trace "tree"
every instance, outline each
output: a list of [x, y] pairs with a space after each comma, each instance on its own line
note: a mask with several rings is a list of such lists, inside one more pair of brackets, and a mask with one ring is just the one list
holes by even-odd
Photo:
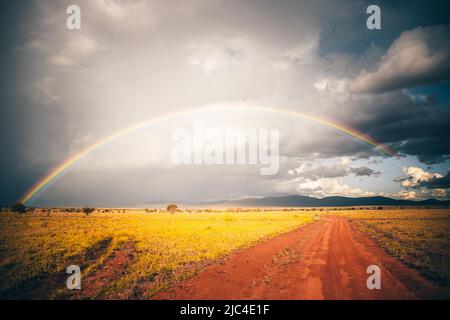
[[88, 216], [89, 216], [89, 214], [95, 211], [95, 208], [84, 207], [83, 209], [82, 207], [82, 211]]
[[171, 204], [167, 206], [167, 211], [171, 213], [172, 214], [174, 214], [177, 210], [178, 209], [177, 205], [173, 204]]
[[23, 204], [20, 202], [16, 203], [11, 207], [11, 209], [12, 211], [18, 213], [23, 213], [27, 211], [27, 207]]

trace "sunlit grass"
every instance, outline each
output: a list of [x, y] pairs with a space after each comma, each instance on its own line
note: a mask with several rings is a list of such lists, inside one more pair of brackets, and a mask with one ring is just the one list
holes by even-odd
[[351, 211], [345, 211], [337, 213], [354, 219], [360, 226], [362, 231], [370, 235], [383, 248], [390, 254], [397, 257], [409, 266], [416, 269], [429, 278], [436, 281], [445, 286], [450, 286], [450, 209], [408, 209], [404, 210], [388, 209], [389, 210]]
[[[126, 291], [125, 297], [133, 298], [133, 294], [148, 298], [156, 292], [192, 275], [197, 269], [191, 266], [213, 260], [220, 259], [234, 249], [251, 245], [263, 238], [286, 232], [312, 220], [313, 213], [297, 211], [207, 212], [179, 213], [172, 215], [165, 213], [146, 213], [142, 211], [128, 211], [124, 213], [95, 213], [88, 216], [81, 213], [34, 213], [18, 214], [6, 212], [0, 213], [0, 296], [10, 296], [13, 291], [30, 289], [43, 284], [38, 282], [47, 274], [64, 274], [67, 267], [84, 257], [83, 276], [91, 274], [100, 268], [102, 264], [115, 247], [132, 240], [135, 247], [135, 258], [127, 268], [126, 272], [101, 292], [100, 297], [114, 297]], [[48, 291], [48, 297], [65, 297], [65, 275], [64, 281]], [[96, 255], [94, 250], [102, 241], [108, 246]]]

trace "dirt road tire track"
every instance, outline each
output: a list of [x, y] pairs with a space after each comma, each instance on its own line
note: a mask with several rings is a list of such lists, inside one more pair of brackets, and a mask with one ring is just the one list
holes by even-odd
[[[399, 261], [385, 253], [375, 242], [359, 231], [356, 225], [343, 218], [330, 217], [307, 225], [247, 249], [239, 250], [233, 253], [224, 261], [210, 265], [194, 277], [164, 292], [158, 293], [153, 299], [238, 299], [379, 299], [411, 299], [435, 297], [439, 295], [438, 288], [429, 282], [417, 272], [407, 267]], [[368, 290], [366, 283], [368, 276], [366, 270], [369, 265], [378, 265], [381, 269], [382, 290]]]

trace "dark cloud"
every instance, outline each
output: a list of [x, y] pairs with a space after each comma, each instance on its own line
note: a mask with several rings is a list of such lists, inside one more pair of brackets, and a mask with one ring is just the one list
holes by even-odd
[[313, 169], [305, 171], [300, 172], [298, 175], [304, 178], [308, 179], [312, 181], [317, 181], [318, 179], [325, 178], [331, 178], [342, 177], [347, 175], [347, 172], [345, 166], [338, 164], [337, 165], [329, 166], [323, 166], [323, 165]]
[[444, 176], [440, 177], [434, 177], [427, 181], [424, 181], [419, 183], [419, 187], [423, 187], [431, 189], [446, 189], [450, 188], [450, 169]]
[[378, 175], [382, 172], [378, 171], [376, 171], [368, 167], [350, 167], [348, 170], [348, 171], [356, 176], [367, 176]]
[[358, 176], [368, 176], [379, 175], [380, 171], [376, 171], [368, 167], [351, 167], [347, 168], [344, 164], [336, 164], [329, 166], [321, 165], [315, 168], [307, 170], [303, 170], [297, 171], [297, 175], [303, 178], [307, 179], [311, 181], [316, 181], [323, 178], [334, 178], [343, 177], [351, 175]]
[[343, 105], [340, 110], [342, 122], [348, 123], [382, 143], [387, 145], [401, 154], [415, 155], [423, 162], [429, 164], [441, 162], [448, 158], [450, 147], [449, 143], [450, 139], [450, 109], [439, 104], [432, 104], [427, 100], [423, 101], [415, 99], [404, 92], [396, 91], [366, 98], [352, 98], [347, 105]]
[[450, 79], [450, 26], [446, 26], [420, 27], [412, 30], [403, 32], [397, 40], [392, 44], [387, 53], [382, 59], [377, 70], [370, 72], [364, 70], [349, 86], [350, 91], [358, 93], [370, 92], [379, 93], [392, 90], [405, 88]]
[[[357, 129], [405, 154], [414, 155], [425, 163], [439, 163], [449, 158], [450, 111], [431, 96], [425, 99], [394, 89], [447, 78], [448, 68], [441, 61], [448, 61], [448, 27], [416, 27], [450, 23], [445, 3], [402, 2], [395, 6], [382, 1], [383, 30], [374, 32], [365, 29], [367, 1], [230, 1], [225, 5], [220, 1], [169, 1], [78, 1], [83, 10], [83, 32], [69, 32], [64, 28], [65, 2], [39, 1], [0, 2], [0, 131], [0, 203], [12, 203], [47, 170], [88, 145], [111, 133], [156, 116], [220, 102], [254, 102], [271, 107], [285, 106], [287, 110], [315, 114]], [[162, 198], [174, 186], [173, 199], [221, 198], [270, 193], [276, 180], [288, 179], [287, 170], [298, 167], [298, 163], [285, 163], [277, 176], [262, 178], [216, 168], [207, 175], [187, 173], [183, 170], [155, 172], [147, 175], [133, 167], [112, 172], [99, 170], [66, 181], [64, 189], [50, 188], [47, 200], [53, 204], [78, 203], [80, 199], [125, 202], [134, 202]], [[305, 124], [283, 125], [282, 155], [290, 158], [311, 156], [318, 159], [346, 156], [367, 159], [379, 151], [355, 138], [314, 123]], [[318, 167], [300, 174], [315, 182], [323, 178], [377, 175], [376, 171], [363, 167], [353, 168], [336, 165]], [[393, 64], [397, 55], [412, 54], [413, 68]], [[352, 94], [347, 91], [348, 80], [357, 78], [356, 90], [365, 94]], [[323, 77], [332, 84], [322, 92], [313, 85]], [[196, 185], [196, 189], [177, 185], [184, 180]], [[421, 60], [432, 61], [425, 68], [417, 69]], [[158, 176], [156, 189], [147, 183]], [[120, 158], [125, 153], [118, 148], [115, 157]], [[356, 78], [364, 68], [367, 77]], [[115, 158], [107, 158], [117, 170]], [[211, 187], [208, 176], [217, 178]], [[382, 65], [392, 66], [390, 75]], [[408, 50], [404, 48], [419, 48], [425, 51]], [[323, 189], [325, 195], [330, 186]]]
[[[329, 101], [330, 105], [318, 111], [326, 115], [323, 117], [339, 122], [364, 133], [377, 141], [390, 147], [400, 155], [408, 155], [417, 156], [419, 160], [427, 164], [441, 163], [449, 158], [450, 148], [450, 108], [443, 106], [438, 102], [415, 98], [407, 92], [393, 91], [378, 95], [362, 96], [352, 95], [342, 101]], [[286, 136], [297, 136], [302, 138], [295, 140], [285, 139], [280, 141], [285, 144], [284, 153], [291, 156], [318, 154], [324, 158], [339, 156], [350, 156], [361, 159], [366, 159], [374, 155], [386, 156], [371, 146], [341, 133], [313, 124], [302, 124], [303, 130], [289, 132]]]
[[433, 5], [429, 5], [426, 1], [420, 0], [403, 1], [379, 0], [376, 3], [381, 9], [382, 13], [382, 29], [376, 31], [370, 30], [364, 27], [367, 19], [366, 8], [370, 5], [375, 4], [370, 0], [362, 0], [360, 1], [350, 1], [344, 5], [350, 14], [341, 20], [336, 17], [332, 20], [328, 21], [324, 23], [321, 38], [320, 50], [322, 54], [327, 54], [337, 52], [356, 53], [360, 54], [365, 52], [369, 48], [374, 51], [374, 46], [386, 50], [399, 35], [403, 32], [420, 26], [424, 27], [432, 25], [447, 24], [449, 21], [450, 1], [442, 0], [433, 1]]

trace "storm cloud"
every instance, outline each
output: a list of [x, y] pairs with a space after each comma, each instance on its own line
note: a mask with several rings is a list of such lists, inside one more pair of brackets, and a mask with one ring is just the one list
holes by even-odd
[[[208, 124], [280, 130], [281, 171], [277, 176], [262, 178], [255, 167], [200, 167], [179, 169], [170, 162], [171, 132], [177, 128], [190, 128], [198, 118], [186, 118], [163, 122], [117, 140], [84, 158], [78, 167], [49, 187], [35, 203], [40, 205], [90, 202], [94, 204], [144, 203], [161, 200], [199, 201], [260, 195], [296, 193], [320, 196], [386, 194], [410, 197], [400, 193], [404, 187], [394, 179], [406, 165], [396, 165], [402, 161], [414, 162], [406, 167], [434, 166], [442, 177], [421, 187], [432, 189], [434, 184], [444, 188], [450, 153], [450, 111], [437, 84], [449, 91], [449, 31], [448, 2], [428, 4], [414, 1], [395, 6], [382, 2], [383, 29], [370, 32], [365, 26], [367, 1], [226, 1], [140, 1], [98, 0], [78, 1], [82, 14], [82, 30], [66, 30], [65, 24], [67, 1], [43, 1], [1, 3], [1, 26], [0, 149], [1, 204], [13, 203], [39, 178], [69, 157], [104, 138], [149, 119], [208, 106], [259, 107], [308, 115], [350, 128], [347, 132], [300, 117], [289, 117], [272, 113], [206, 114], [200, 119]], [[381, 152], [376, 143], [384, 144], [397, 152], [397, 157]], [[292, 176], [288, 173], [306, 162], [314, 164]], [[357, 137], [359, 132], [377, 141], [374, 146]]]
[[370, 92], [379, 93], [391, 90], [399, 89], [446, 80], [450, 79], [450, 25], [442, 26], [424, 27], [426, 28], [419, 27], [402, 33], [398, 39], [396, 39], [387, 52], [382, 58], [378, 68], [372, 72], [362, 71], [360, 75], [351, 83], [349, 88], [351, 92]]

